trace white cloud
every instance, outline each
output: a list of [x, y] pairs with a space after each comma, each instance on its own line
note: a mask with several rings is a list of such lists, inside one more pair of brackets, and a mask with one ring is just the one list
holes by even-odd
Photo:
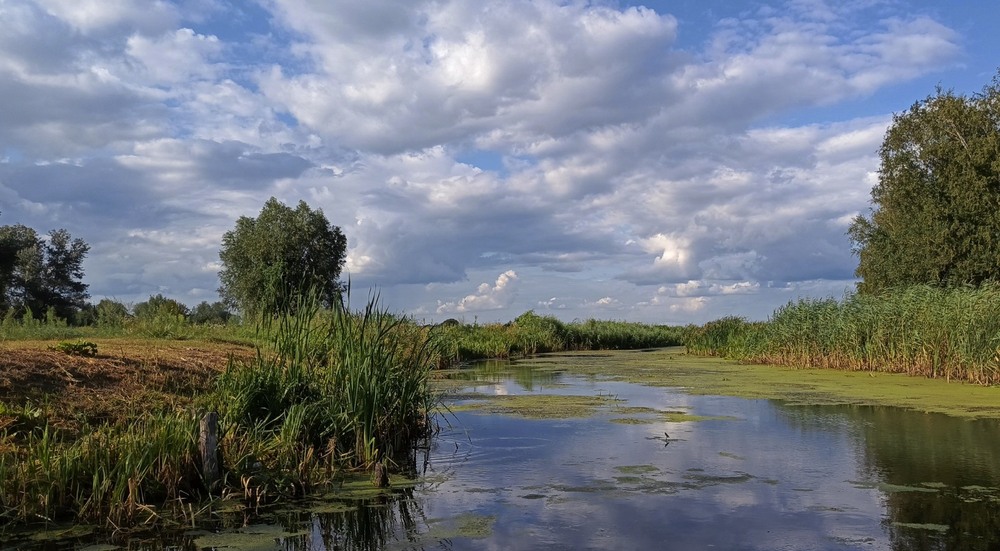
[[[216, 288], [217, 239], [242, 215], [255, 215], [269, 195], [291, 204], [303, 198], [344, 229], [349, 245], [346, 269], [356, 285], [383, 285], [404, 310], [438, 314], [479, 311], [504, 318], [536, 306], [573, 319], [611, 311], [646, 320], [701, 318], [740, 308], [759, 317], [797, 293], [837, 293], [850, 284], [854, 265], [845, 231], [853, 216], [866, 209], [878, 166], [877, 151], [894, 106], [865, 108], [863, 118], [849, 111], [869, 98], [902, 97], [901, 108], [932, 90], [903, 90], [908, 80], [958, 66], [964, 42], [944, 17], [904, 12], [892, 4], [770, 1], [759, 9], [717, 8], [741, 17], [719, 20], [681, 49], [677, 37], [701, 31], [670, 10], [551, 0], [484, 3], [465, 0], [376, 2], [273, 0], [261, 3], [16, 0], [0, 3], [5, 32], [0, 35], [0, 222], [68, 228], [94, 246], [87, 266], [92, 288], [127, 298], [166, 286], [183, 295]], [[183, 270], [177, 250], [186, 251], [203, 270]], [[466, 281], [490, 281], [497, 273], [502, 278], [479, 289], [462, 288]]]
[[502, 309], [510, 306], [516, 294], [518, 285], [518, 275], [511, 269], [499, 275], [493, 287], [486, 283], [481, 283], [474, 294], [470, 294], [456, 302], [450, 302], [440, 303], [437, 309], [437, 314], [463, 313]]
[[180, 18], [175, 4], [161, 0], [36, 0], [48, 13], [65, 21], [84, 34], [94, 33], [116, 26], [135, 26], [145, 29], [162, 29], [174, 24]]

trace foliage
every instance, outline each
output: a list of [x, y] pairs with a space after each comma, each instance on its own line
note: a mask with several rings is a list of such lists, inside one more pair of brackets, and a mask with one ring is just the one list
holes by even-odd
[[40, 314], [54, 307], [57, 317], [64, 319], [74, 319], [75, 313], [83, 307], [88, 296], [86, 291], [88, 286], [82, 282], [83, 273], [82, 262], [90, 248], [82, 239], [73, 239], [67, 230], [51, 230], [47, 240], [43, 239], [32, 229], [22, 225], [0, 226], [0, 311], [5, 312], [13, 309], [18, 315], [30, 310]]
[[681, 345], [683, 328], [614, 321], [587, 320], [582, 322], [565, 323], [552, 316], [541, 316], [529, 310], [510, 323], [504, 324], [466, 325], [450, 319], [432, 328], [432, 343], [439, 357], [438, 366], [485, 358], [505, 358], [549, 352], [571, 350], [632, 349]]
[[128, 309], [122, 302], [106, 298], [100, 301], [96, 306], [96, 323], [98, 327], [116, 328], [120, 328], [124, 326], [129, 317]]
[[55, 347], [55, 349], [69, 355], [87, 356], [90, 357], [96, 356], [98, 352], [98, 347], [96, 343], [89, 341], [61, 341]]
[[190, 321], [195, 324], [213, 324], [224, 325], [233, 319], [233, 315], [225, 303], [219, 301], [212, 303], [204, 301], [195, 306], [190, 312], [188, 316]]
[[346, 256], [346, 240], [339, 227], [330, 224], [321, 210], [313, 210], [302, 200], [294, 210], [272, 197], [265, 204], [257, 218], [239, 217], [234, 229], [224, 234], [220, 255], [223, 267], [219, 275], [221, 282], [220, 293], [226, 303], [250, 317], [291, 312], [297, 303], [296, 297], [308, 289], [315, 289], [322, 305], [332, 307], [341, 290], [339, 278]]
[[979, 288], [918, 286], [888, 291], [876, 296], [856, 293], [840, 301], [832, 299], [807, 299], [791, 302], [776, 311], [767, 323], [751, 323], [735, 318], [725, 318], [690, 331], [685, 342], [689, 352], [705, 355], [716, 355], [756, 363], [892, 372], [960, 380], [982, 384], [1000, 384], [1000, 284], [986, 284]]
[[878, 182], [872, 191], [873, 210], [866, 216], [857, 216], [849, 232], [860, 260], [856, 274], [864, 280], [858, 286], [860, 292], [875, 293], [888, 288], [916, 284], [947, 285], [979, 285], [988, 280], [1000, 278], [1000, 77], [999, 73], [980, 95], [966, 97], [938, 89], [936, 94], [916, 103], [907, 111], [896, 115], [880, 149], [881, 163]]
[[136, 304], [133, 308], [133, 315], [139, 319], [152, 319], [160, 316], [177, 317], [186, 317], [188, 313], [188, 307], [177, 300], [165, 297], [161, 294], [153, 295], [146, 301]]

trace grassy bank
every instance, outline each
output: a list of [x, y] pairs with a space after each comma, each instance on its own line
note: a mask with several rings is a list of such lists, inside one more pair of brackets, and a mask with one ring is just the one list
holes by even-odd
[[908, 374], [988, 385], [1000, 384], [1000, 285], [991, 285], [977, 289], [916, 286], [875, 295], [853, 295], [841, 300], [801, 300], [779, 308], [767, 322], [748, 322], [739, 318], [724, 318], [689, 330], [684, 342], [689, 352], [702, 355], [716, 355], [746, 362]]
[[[105, 421], [55, 422], [51, 404], [5, 403], [0, 408], [0, 523], [29, 523], [64, 518], [123, 526], [194, 515], [193, 503], [232, 497], [252, 507], [282, 496], [299, 495], [316, 486], [332, 483], [337, 472], [401, 463], [409, 445], [430, 431], [429, 413], [433, 405], [426, 378], [432, 366], [425, 333], [380, 307], [375, 296], [360, 311], [352, 311], [346, 303], [324, 312], [312, 300], [300, 303], [297, 315], [279, 319], [257, 331], [261, 342], [255, 353], [232, 357], [227, 368], [206, 387], [176, 388], [196, 394], [174, 403], [136, 404], [131, 411], [118, 411]], [[203, 411], [220, 413], [221, 487], [209, 488], [202, 473], [198, 449], [198, 424]], [[59, 412], [63, 421], [74, 412]]]

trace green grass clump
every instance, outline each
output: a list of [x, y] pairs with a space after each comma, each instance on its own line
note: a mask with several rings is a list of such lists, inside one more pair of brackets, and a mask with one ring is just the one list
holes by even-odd
[[91, 357], [96, 356], [98, 352], [98, 348], [97, 344], [89, 341], [64, 341], [58, 343], [54, 348], [59, 351], [69, 355], [74, 355]]

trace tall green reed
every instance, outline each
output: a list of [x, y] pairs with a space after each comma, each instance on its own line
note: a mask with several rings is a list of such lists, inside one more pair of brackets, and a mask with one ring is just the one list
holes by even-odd
[[974, 288], [945, 288], [917, 286], [892, 290], [878, 295], [850, 295], [839, 301], [832, 299], [802, 299], [778, 308], [766, 323], [752, 324], [736, 318], [725, 318], [690, 331], [684, 342], [691, 353], [716, 354], [749, 362], [905, 373], [930, 377], [961, 380], [981, 384], [1000, 384], [1000, 284]]

